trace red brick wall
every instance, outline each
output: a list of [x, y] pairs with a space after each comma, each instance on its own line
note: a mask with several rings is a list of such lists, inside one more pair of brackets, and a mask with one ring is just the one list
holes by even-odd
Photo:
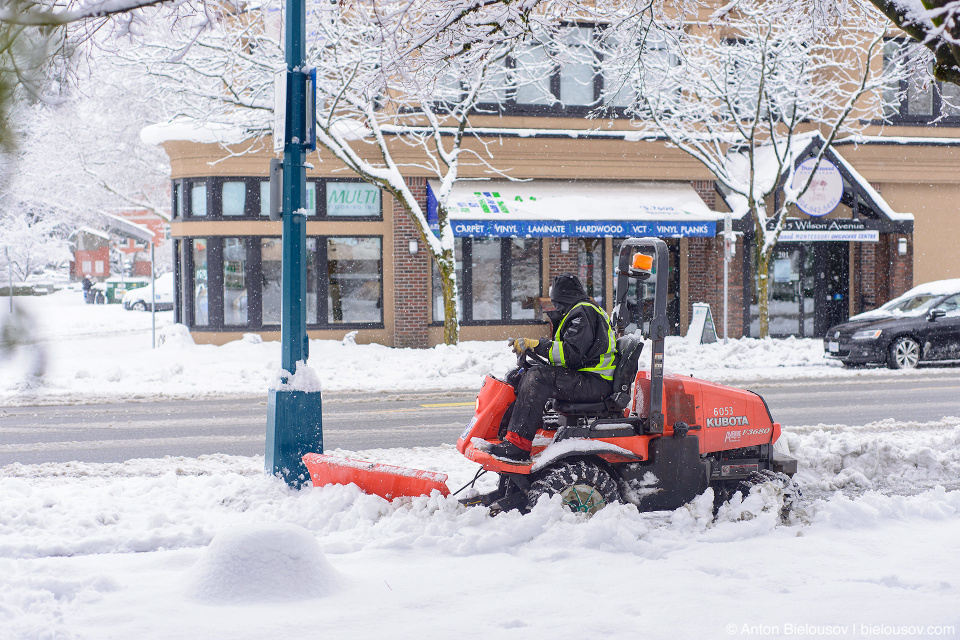
[[[689, 238], [688, 244], [687, 268], [688, 292], [687, 308], [688, 314], [692, 315], [692, 306], [695, 302], [709, 304], [718, 336], [723, 337], [723, 238], [718, 236], [714, 238]], [[743, 336], [742, 242], [737, 242], [735, 253], [729, 265], [728, 294], [729, 311], [727, 317], [729, 338], [737, 338]]]
[[548, 244], [549, 262], [549, 276], [544, 288], [548, 290], [557, 275], [564, 273], [577, 273], [577, 244], [576, 239], [568, 239], [569, 243], [569, 252], [563, 253], [561, 249], [561, 238], [548, 238], [543, 241]]
[[710, 210], [716, 210], [716, 200], [717, 196], [713, 180], [691, 180], [691, 185]]
[[[913, 241], [912, 234], [906, 235], [889, 234], [888, 240], [889, 244], [889, 280], [890, 284], [889, 295], [891, 299], [900, 295], [913, 287]], [[900, 238], [905, 238], [907, 242], [907, 251], [905, 255], [900, 255], [898, 247]]]
[[[858, 305], [854, 307], [856, 312], [873, 309], [910, 289], [913, 285], [913, 240], [910, 235], [880, 234], [879, 242], [854, 243], [854, 269], [860, 268], [859, 279], [860, 287]], [[899, 255], [899, 238], [907, 238], [907, 254]]]
[[[431, 320], [430, 282], [431, 276], [431, 258], [423, 243], [416, 225], [411, 221], [408, 212], [394, 199], [393, 212], [393, 225], [394, 243], [393, 258], [394, 274], [393, 281], [394, 289], [392, 293], [394, 310], [394, 347], [424, 348], [428, 346], [427, 328]], [[426, 212], [426, 180], [422, 178], [408, 178], [407, 183], [422, 208]], [[409, 240], [416, 240], [420, 249], [415, 256], [409, 253]], [[385, 301], [390, 299], [392, 292], [386, 291], [384, 297]]]

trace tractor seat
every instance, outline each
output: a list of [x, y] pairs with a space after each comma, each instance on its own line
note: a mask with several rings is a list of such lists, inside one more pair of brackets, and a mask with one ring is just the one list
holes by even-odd
[[639, 359], [643, 346], [643, 340], [637, 335], [633, 334], [621, 337], [617, 341], [617, 356], [615, 369], [613, 377], [613, 393], [602, 401], [586, 403], [553, 400], [549, 401], [547, 407], [561, 414], [574, 416], [622, 417], [631, 400], [631, 385], [636, 377], [639, 366]]

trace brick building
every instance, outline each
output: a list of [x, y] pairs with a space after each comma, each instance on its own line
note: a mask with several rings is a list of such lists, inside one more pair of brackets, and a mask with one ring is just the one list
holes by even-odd
[[[592, 297], [609, 311], [613, 303], [613, 263], [622, 237], [639, 234], [662, 236], [670, 248], [669, 325], [674, 335], [686, 332], [694, 303], [708, 302], [721, 335], [724, 315], [724, 218], [730, 209], [710, 172], [683, 152], [658, 140], [635, 138], [627, 120], [587, 120], [584, 107], [542, 109], [510, 103], [499, 113], [476, 116], [476, 138], [465, 142], [474, 153], [496, 151], [490, 162], [524, 183], [458, 181], [454, 201], [464, 206], [452, 217], [457, 244], [462, 340], [488, 340], [547, 333], [538, 306], [555, 274], [575, 271], [585, 282]], [[931, 103], [916, 92], [904, 92], [900, 110], [869, 126], [859, 143], [834, 145], [827, 156], [839, 184], [835, 204], [813, 213], [792, 209], [770, 264], [770, 328], [773, 336], [820, 337], [828, 325], [879, 305], [919, 282], [960, 276], [960, 258], [953, 249], [960, 235], [957, 193], [960, 177], [954, 169], [960, 149], [960, 114], [938, 99], [940, 84], [926, 86], [935, 98]], [[434, 268], [418, 232], [389, 194], [357, 180], [329, 154], [321, 150], [308, 158], [307, 324], [310, 337], [336, 339], [357, 330], [357, 341], [408, 347], [427, 347], [443, 342], [442, 309]], [[177, 290], [176, 318], [188, 326], [198, 342], [223, 343], [254, 331], [269, 339], [279, 338], [280, 224], [267, 218], [269, 150], [250, 154], [243, 143], [225, 153], [220, 144], [167, 136], [159, 139], [171, 159], [173, 204], [172, 234]], [[754, 291], [752, 221], [732, 218], [738, 236], [728, 268], [728, 335], [757, 335], [757, 304]], [[394, 148], [397, 165], [410, 167], [407, 180], [426, 212], [430, 208], [431, 180], [414, 148], [398, 142]], [[483, 211], [484, 199], [493, 192], [509, 203], [508, 212]], [[486, 167], [464, 166], [460, 178], [483, 179]], [[552, 206], [533, 207], [531, 193]], [[922, 112], [911, 100], [936, 107]]]

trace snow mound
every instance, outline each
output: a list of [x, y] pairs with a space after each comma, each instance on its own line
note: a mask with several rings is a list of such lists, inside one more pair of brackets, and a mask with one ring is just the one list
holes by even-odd
[[327, 596], [337, 591], [341, 581], [340, 576], [326, 559], [313, 535], [304, 528], [289, 524], [273, 524], [248, 526], [216, 536], [195, 568], [190, 590], [193, 597], [203, 602], [214, 604], [232, 604], [271, 601], [287, 601]]
[[174, 324], [169, 326], [161, 328], [158, 332], [157, 341], [157, 346], [181, 346], [179, 347], [193, 346], [195, 343], [186, 325], [180, 324]]
[[276, 378], [271, 388], [281, 391], [321, 392], [322, 386], [320, 378], [316, 371], [303, 361], [297, 361], [294, 375], [290, 376], [285, 370], [281, 369], [276, 371]]

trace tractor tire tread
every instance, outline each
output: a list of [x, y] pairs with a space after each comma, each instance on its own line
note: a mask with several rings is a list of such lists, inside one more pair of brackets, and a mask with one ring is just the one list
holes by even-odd
[[533, 508], [541, 496], [562, 494], [565, 490], [576, 485], [587, 485], [593, 487], [601, 496], [604, 506], [610, 502], [621, 502], [618, 486], [609, 473], [596, 465], [582, 460], [577, 460], [559, 463], [546, 469], [539, 473], [537, 479], [533, 481], [529, 490], [526, 512]]

